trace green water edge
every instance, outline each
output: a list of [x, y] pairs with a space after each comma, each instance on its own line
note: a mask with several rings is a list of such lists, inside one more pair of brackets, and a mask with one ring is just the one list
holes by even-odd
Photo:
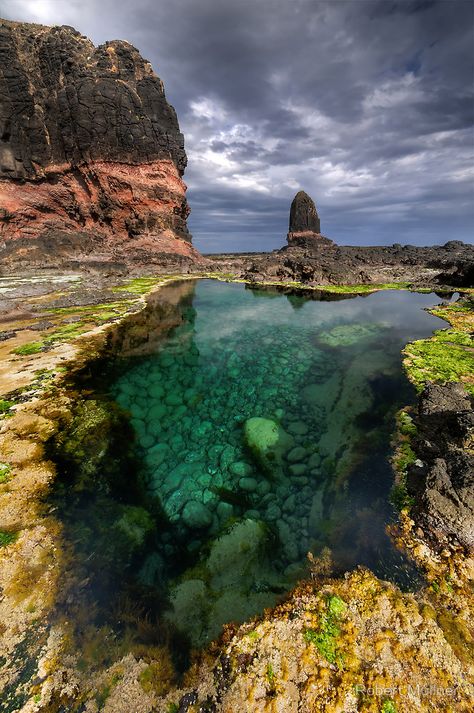
[[[314, 328], [295, 343], [294, 320], [310, 301], [297, 295], [285, 296], [228, 286], [270, 306], [285, 301], [291, 326], [285, 331], [278, 327], [278, 347], [288, 352], [270, 368], [256, 369], [255, 352], [242, 361], [241, 348], [226, 335], [220, 346], [194, 344], [196, 316], [192, 301], [196, 280], [185, 287], [191, 291], [176, 305], [182, 321], [156, 355], [131, 358], [117, 370], [102, 372], [92, 400], [85, 401], [56, 455], [74, 485], [67, 496], [65, 519], [75, 544], [101, 579], [100, 585], [92, 575], [91, 596], [107, 598], [117, 579], [136, 592], [150, 592], [163, 620], [198, 647], [218, 635], [224, 622], [247, 619], [274, 603], [308, 572], [307, 551], [317, 555], [330, 546], [336, 573], [365, 563], [385, 578], [413, 587], [417, 576], [394, 550], [385, 534], [385, 525], [393, 515], [387, 502], [392, 480], [388, 459], [396, 409], [414, 397], [400, 367], [400, 336], [387, 348], [387, 325], [368, 321], [330, 325], [314, 342]], [[223, 390], [220, 398], [206, 398], [206, 382], [197, 380], [200, 358], [215, 389], [220, 365], [212, 363], [218, 353], [226, 354], [225, 372], [234, 388]], [[375, 409], [373, 390], [367, 379], [382, 372], [385, 381]], [[231, 429], [213, 427], [213, 421], [226, 425], [218, 409], [235, 409]], [[325, 410], [332, 401], [332, 433], [321, 429]], [[146, 425], [133, 403], [139, 406], [144, 397], [152, 417]], [[274, 344], [275, 327], [269, 327], [257, 352]], [[112, 390], [119, 406], [112, 406], [102, 388], [115, 380]], [[333, 434], [343, 432], [348, 444], [343, 454]], [[291, 398], [277, 404], [282, 379]], [[264, 383], [267, 394], [256, 403], [251, 394]], [[423, 329], [427, 336], [439, 321], [423, 313], [433, 323]], [[342, 351], [345, 377], [341, 379], [338, 351]], [[310, 369], [312, 381], [300, 390], [302, 376], [307, 377]], [[187, 429], [187, 453], [179, 424]], [[101, 475], [103, 493], [97, 493], [97, 473]], [[376, 349], [382, 334], [385, 349]], [[168, 420], [165, 434], [161, 423], [164, 416]], [[301, 391], [306, 403], [294, 399]], [[186, 421], [192, 410], [196, 423]], [[150, 358], [154, 369], [150, 387]], [[177, 357], [182, 360], [178, 369], [174, 367]]]

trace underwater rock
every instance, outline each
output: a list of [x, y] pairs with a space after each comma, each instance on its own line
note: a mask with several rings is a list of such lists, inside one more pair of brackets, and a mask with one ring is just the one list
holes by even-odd
[[239, 461], [231, 464], [228, 470], [234, 475], [241, 477], [245, 477], [250, 474], [252, 470], [251, 466], [243, 461]]
[[320, 524], [323, 517], [323, 499], [324, 491], [320, 490], [314, 493], [311, 504], [311, 508], [309, 516], [308, 525], [309, 531], [312, 536], [317, 537], [320, 533]]
[[329, 378], [322, 382], [309, 384], [305, 386], [302, 392], [303, 399], [313, 410], [318, 409], [324, 409], [327, 414], [331, 411], [340, 391], [341, 385], [341, 375], [339, 371], [335, 371]]
[[308, 425], [302, 421], [294, 421], [289, 424], [287, 429], [291, 434], [296, 435], [305, 435], [308, 433], [309, 429]]
[[233, 516], [234, 509], [232, 504], [222, 501], [217, 505], [216, 512], [219, 518], [224, 522]]
[[305, 464], [301, 463], [292, 463], [294, 464], [290, 465], [289, 469], [293, 476], [301, 476], [307, 471], [307, 467]]
[[295, 533], [291, 529], [289, 525], [283, 520], [277, 520], [276, 523], [281, 545], [285, 556], [290, 562], [295, 562], [298, 558], [299, 550]]
[[170, 601], [173, 608], [172, 612], [166, 613], [165, 618], [173, 622], [180, 631], [189, 635], [194, 645], [198, 645], [204, 642], [206, 635], [206, 626], [210, 604], [206, 585], [201, 579], [188, 579], [179, 584], [171, 590]]
[[146, 458], [148, 464], [153, 467], [157, 467], [163, 463], [166, 459], [169, 453], [169, 446], [164, 443], [158, 443], [153, 446], [148, 450]]
[[244, 477], [246, 478], [241, 478], [239, 481], [239, 487], [243, 489], [244, 490], [251, 492], [255, 491], [257, 489], [258, 483], [254, 478]]
[[308, 456], [306, 449], [300, 446], [297, 446], [287, 453], [286, 459], [291, 463], [298, 463], [304, 460]]
[[240, 587], [245, 586], [250, 580], [248, 570], [255, 566], [264, 554], [268, 542], [266, 526], [263, 522], [246, 519], [231, 528], [229, 532], [218, 538], [212, 545], [206, 565], [211, 575], [213, 588], [218, 589], [234, 585], [238, 583]]
[[154, 586], [162, 584], [164, 573], [166, 571], [164, 558], [157, 552], [152, 552], [145, 560], [141, 568], [137, 579], [142, 583], [149, 586]]
[[337, 325], [330, 330], [322, 332], [318, 336], [318, 340], [322, 343], [332, 347], [349, 346], [379, 337], [383, 327], [379, 325], [370, 323], [368, 324], [359, 324], [355, 324]]
[[184, 507], [181, 516], [186, 526], [192, 529], [202, 529], [211, 525], [212, 521], [212, 515], [206, 506], [200, 502], [196, 501], [188, 501]]
[[318, 468], [321, 462], [321, 456], [317, 453], [313, 453], [308, 460], [307, 465], [310, 470], [315, 469], [313, 468]]
[[[331, 471], [334, 467], [335, 482], [339, 476], [344, 476], [353, 465], [353, 460], [357, 452], [358, 445], [364, 433], [364, 427], [358, 424], [357, 417], [372, 410], [375, 400], [375, 395], [370, 384], [371, 376], [378, 376], [392, 366], [392, 359], [389, 353], [381, 349], [372, 349], [369, 360], [365, 353], [359, 353], [352, 361], [343, 376], [334, 405], [326, 420], [326, 430], [322, 435], [319, 442], [319, 451], [326, 469]], [[342, 443], [340, 434], [345, 434]]]
[[274, 421], [270, 419], [259, 417], [252, 417], [245, 422], [244, 427], [244, 435], [246, 443], [252, 453], [258, 462], [268, 475], [276, 477], [280, 474], [282, 463], [283, 454], [293, 446], [294, 442], [294, 438], [289, 434], [278, 424]]
[[266, 519], [270, 521], [275, 520], [276, 520], [281, 517], [281, 511], [277, 504], [274, 501], [273, 503], [269, 505], [266, 511]]
[[[271, 585], [282, 584], [272, 569], [269, 559], [269, 540], [266, 526], [260, 521], [245, 519], [235, 525], [212, 543], [209, 554], [199, 565], [198, 570], [202, 579], [192, 577], [172, 586], [170, 599], [173, 609], [165, 615], [181, 631], [189, 636], [194, 646], [202, 645], [217, 637], [223, 624], [229, 621], [243, 621], [256, 611], [275, 602], [276, 596], [271, 590]], [[266, 583], [260, 592], [254, 583], [262, 581]]]

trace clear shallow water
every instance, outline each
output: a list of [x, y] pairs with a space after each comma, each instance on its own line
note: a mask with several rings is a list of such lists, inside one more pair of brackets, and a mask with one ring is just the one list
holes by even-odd
[[168, 287], [166, 298], [172, 306], [170, 324], [178, 324], [165, 339], [156, 338], [150, 325], [143, 356], [125, 358], [111, 389], [114, 400], [130, 413], [143, 465], [149, 498], [160, 501], [164, 514], [152, 549], [137, 576], [144, 582], [164, 589], [172, 602], [167, 618], [189, 635], [194, 644], [201, 644], [218, 634], [223, 622], [249, 617], [272, 603], [305, 572], [308, 551], [317, 556], [329, 546], [336, 572], [364, 563], [381, 576], [403, 582], [411, 574], [391, 545], [384, 529], [392, 515], [388, 499], [392, 478], [388, 460], [394, 412], [413, 400], [413, 393], [401, 369], [401, 350], [408, 341], [426, 336], [445, 324], [422, 309], [440, 301], [436, 296], [392, 291], [337, 301], [322, 301], [211, 281], [200, 281]]

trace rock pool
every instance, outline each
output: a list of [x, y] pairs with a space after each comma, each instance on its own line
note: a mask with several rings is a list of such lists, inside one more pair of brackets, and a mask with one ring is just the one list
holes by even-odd
[[160, 291], [134, 327], [133, 318], [122, 331], [116, 357], [105, 373], [111, 396], [130, 417], [148, 499], [161, 513], [152, 541], [136, 572], [138, 581], [162, 591], [170, 604], [164, 617], [200, 646], [219, 634], [223, 622], [248, 618], [276, 602], [308, 569], [308, 552], [331, 559], [334, 573], [359, 565], [367, 565], [378, 575], [408, 587], [412, 573], [384, 531], [394, 514], [389, 502], [392, 476], [388, 460], [396, 410], [413, 401], [414, 394], [401, 368], [401, 350], [408, 341], [427, 336], [445, 323], [422, 309], [440, 301], [436, 296], [391, 290], [349, 299], [321, 299], [321, 295], [299, 295], [203, 280], [178, 282]]

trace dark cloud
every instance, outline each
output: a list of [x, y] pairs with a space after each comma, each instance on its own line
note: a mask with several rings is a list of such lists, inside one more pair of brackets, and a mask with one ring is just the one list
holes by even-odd
[[474, 6], [471, 0], [282, 0], [137, 0], [131, 5], [110, 0], [3, 0], [1, 13], [13, 19], [75, 25], [97, 43], [117, 37], [130, 40], [150, 60], [165, 83], [168, 97], [175, 106], [186, 138], [189, 162], [186, 178], [193, 212], [189, 223], [201, 250], [271, 249], [281, 244], [287, 228], [288, 207], [294, 193], [302, 187], [314, 196], [320, 210], [324, 232], [342, 243], [441, 242], [454, 238], [474, 241], [473, 185], [474, 124], [473, 76]]

